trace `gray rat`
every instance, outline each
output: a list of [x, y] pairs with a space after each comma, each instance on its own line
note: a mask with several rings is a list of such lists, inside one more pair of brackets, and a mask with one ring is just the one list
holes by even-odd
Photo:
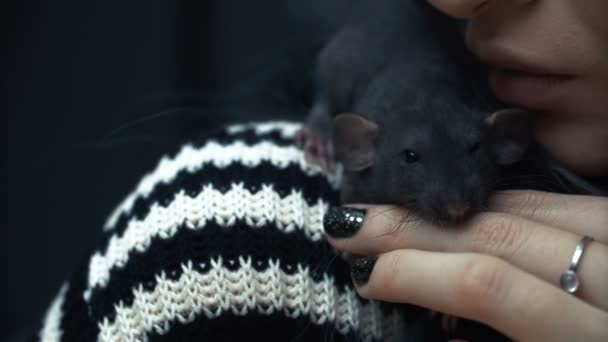
[[440, 224], [461, 222], [482, 209], [500, 177], [500, 167], [517, 162], [526, 150], [530, 140], [528, 113], [517, 109], [507, 109], [490, 94], [484, 67], [467, 51], [463, 41], [461, 23], [440, 13], [422, 0], [361, 0], [347, 23], [329, 42], [319, 55], [317, 75], [318, 89], [308, 120], [296, 136], [297, 144], [303, 149], [308, 160], [330, 169], [336, 161], [344, 166], [344, 182], [341, 195], [345, 203], [388, 203], [402, 205], [424, 219]]

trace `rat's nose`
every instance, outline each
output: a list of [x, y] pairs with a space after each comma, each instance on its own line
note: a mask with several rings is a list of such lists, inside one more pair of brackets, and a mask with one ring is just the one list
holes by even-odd
[[447, 211], [450, 221], [455, 222], [459, 222], [463, 221], [466, 217], [469, 211], [470, 207], [469, 205], [449, 205], [447, 209]]

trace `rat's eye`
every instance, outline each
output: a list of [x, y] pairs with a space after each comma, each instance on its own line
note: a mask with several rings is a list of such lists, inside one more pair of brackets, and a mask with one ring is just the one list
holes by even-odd
[[418, 161], [419, 160], [419, 156], [416, 152], [409, 150], [403, 150], [401, 154], [403, 160], [404, 160], [408, 163], [413, 163]]
[[476, 152], [479, 149], [480, 145], [479, 141], [478, 141], [474, 143], [469, 146], [469, 152], [472, 153]]

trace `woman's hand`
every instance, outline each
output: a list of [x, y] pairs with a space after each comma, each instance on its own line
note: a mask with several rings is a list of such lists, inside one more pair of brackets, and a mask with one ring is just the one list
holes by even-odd
[[[353, 211], [346, 208], [332, 208], [325, 217], [325, 227], [330, 242], [335, 248], [353, 255], [372, 256], [355, 261], [352, 272], [360, 296], [393, 302], [411, 303], [453, 315], [484, 322], [516, 340], [531, 341], [604, 341], [608, 340], [608, 198], [566, 195], [518, 190], [498, 192], [491, 200], [488, 211], [479, 214], [459, 227], [437, 227], [412, 218], [405, 209], [393, 206], [352, 205], [366, 211]], [[574, 296], [559, 288], [560, 275], [569, 267], [575, 247], [585, 234], [596, 239], [585, 248], [577, 273], [581, 285]]]

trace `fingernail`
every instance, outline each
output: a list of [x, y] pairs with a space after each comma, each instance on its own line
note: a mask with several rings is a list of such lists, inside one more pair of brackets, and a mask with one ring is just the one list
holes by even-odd
[[352, 263], [351, 268], [351, 277], [355, 285], [358, 286], [364, 285], [368, 281], [372, 271], [378, 259], [377, 255], [376, 256], [368, 257], [358, 259]]
[[349, 208], [345, 207], [330, 207], [323, 218], [323, 223], [325, 231], [328, 235], [338, 238], [345, 238], [350, 237], [356, 234], [363, 224], [366, 214], [366, 210], [362, 209]]

